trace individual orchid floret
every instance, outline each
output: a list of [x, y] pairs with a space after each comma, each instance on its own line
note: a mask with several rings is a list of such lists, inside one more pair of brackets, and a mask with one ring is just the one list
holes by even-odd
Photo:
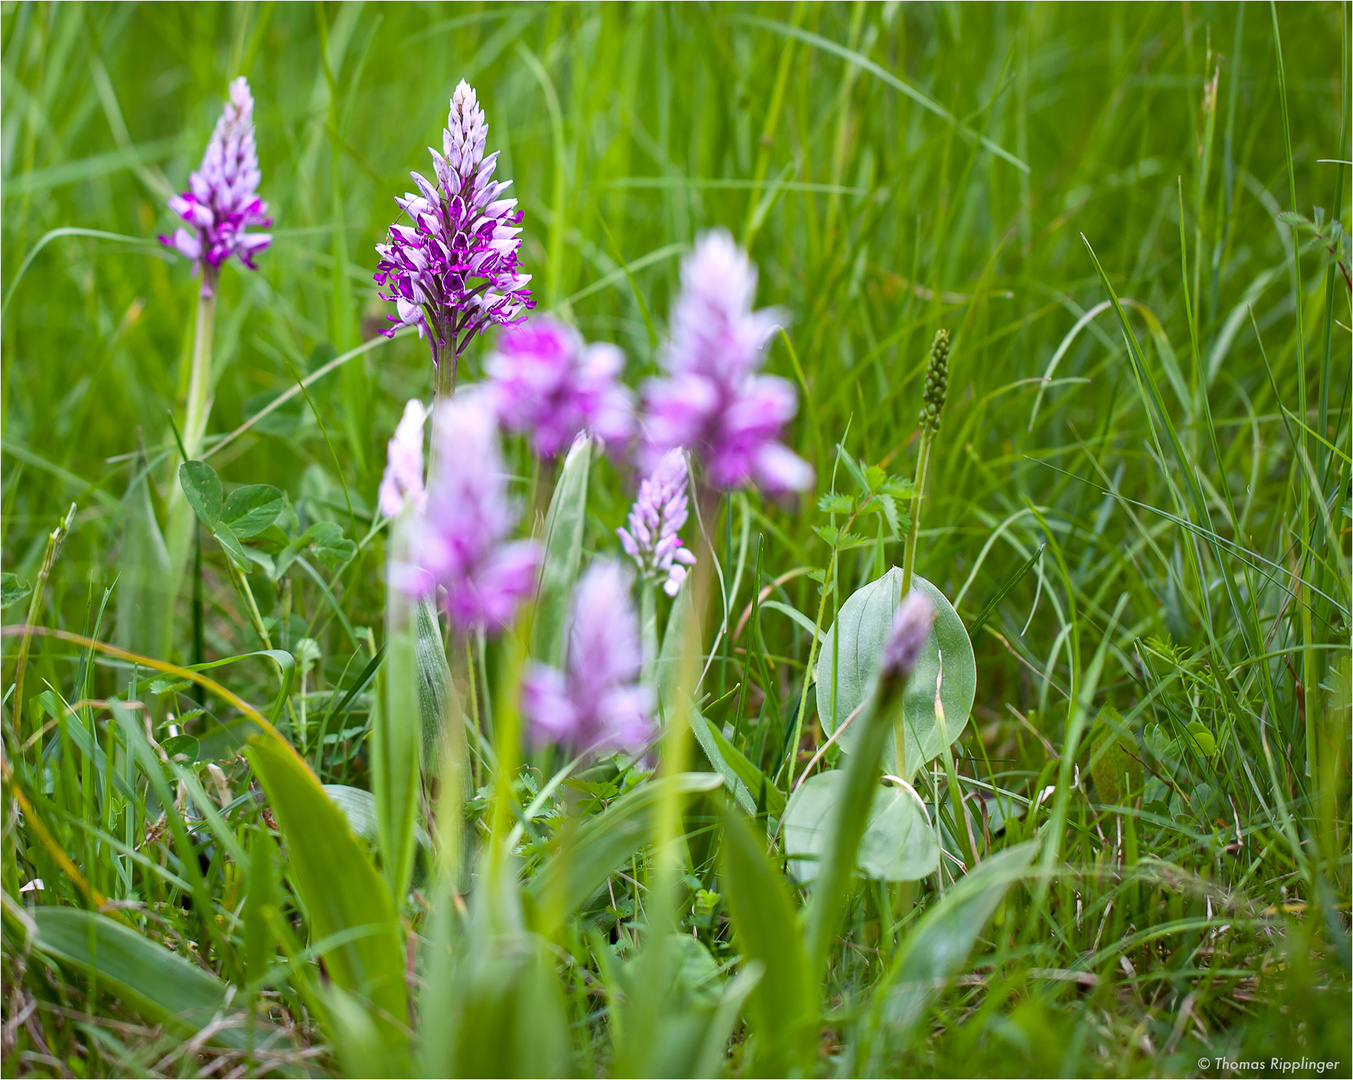
[[713, 488], [732, 489], [752, 480], [774, 493], [801, 490], [813, 483], [813, 469], [777, 439], [797, 409], [797, 393], [787, 380], [759, 373], [770, 336], [784, 317], [775, 309], [752, 310], [756, 284], [756, 269], [726, 231], [717, 230], [703, 234], [681, 267], [682, 290], [672, 310], [670, 338], [660, 358], [666, 377], [649, 380], [643, 391], [646, 405], [644, 458], [651, 465], [674, 447], [685, 446], [704, 463], [706, 480]]
[[639, 752], [651, 742], [656, 731], [651, 719], [652, 691], [639, 682], [642, 657], [637, 616], [630, 598], [628, 572], [616, 561], [597, 561], [584, 573], [575, 590], [571, 606], [566, 671], [539, 663], [531, 664], [522, 681], [522, 708], [536, 742], [556, 742], [578, 752], [609, 750]]
[[507, 540], [518, 516], [507, 495], [507, 477], [499, 446], [496, 419], [485, 392], [473, 389], [437, 406], [433, 414], [434, 463], [427, 487], [424, 513], [408, 522], [406, 560], [394, 567], [393, 584], [412, 595], [431, 596], [440, 588], [450, 623], [462, 631], [478, 626], [493, 632], [509, 624], [519, 604], [533, 592], [542, 555], [538, 542]]
[[917, 663], [936, 617], [934, 606], [926, 594], [912, 588], [902, 600], [897, 609], [880, 661], [880, 678], [905, 683]]
[[400, 326], [416, 326], [419, 336], [428, 338], [441, 385], [453, 388], [456, 361], [468, 341], [491, 324], [507, 325], [519, 320], [533, 304], [526, 287], [530, 276], [519, 272], [520, 216], [515, 199], [502, 198], [511, 181], [493, 181], [498, 154], [484, 155], [488, 126], [473, 89], [462, 79], [451, 98], [441, 153], [431, 148], [434, 180], [410, 173], [417, 190], [395, 200], [406, 218], [391, 225], [386, 243], [375, 246], [380, 259], [375, 276], [382, 297], [397, 306], [387, 337]]
[[622, 548], [636, 563], [643, 578], [661, 586], [668, 596], [675, 596], [697, 557], [684, 545], [678, 533], [688, 519], [688, 467], [684, 449], [675, 447], [664, 454], [650, 476], [643, 480], [627, 520], [628, 528], [617, 529]]
[[567, 448], [580, 431], [587, 430], [609, 444], [623, 447], [633, 431], [633, 401], [631, 392], [617, 380], [624, 368], [624, 355], [618, 347], [605, 343], [586, 344], [577, 330], [555, 319], [547, 317], [522, 322], [503, 331], [484, 367], [493, 390], [499, 418], [506, 429], [529, 435], [536, 455], [551, 458]]
[[249, 269], [258, 269], [253, 258], [272, 243], [270, 234], [247, 232], [249, 227], [271, 227], [267, 204], [256, 193], [261, 178], [254, 136], [253, 103], [248, 82], [242, 75], [229, 84], [229, 97], [198, 169], [190, 175], [188, 190], [170, 197], [167, 204], [189, 227], [179, 227], [171, 237], [160, 235], [160, 240], [194, 262], [194, 273], [202, 273], [202, 296], [212, 296], [221, 265], [234, 255]]
[[393, 436], [387, 444], [387, 464], [379, 491], [379, 505], [382, 513], [391, 518], [396, 517], [408, 503], [419, 516], [425, 512], [427, 499], [423, 478], [423, 432], [428, 413], [420, 400], [414, 399], [407, 402], [404, 412]]

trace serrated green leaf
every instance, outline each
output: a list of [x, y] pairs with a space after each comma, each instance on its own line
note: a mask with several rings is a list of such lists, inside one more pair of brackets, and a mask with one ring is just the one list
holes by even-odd
[[887, 479], [887, 475], [886, 470], [877, 465], [870, 465], [864, 471], [864, 475], [869, 492], [878, 492]]
[[[897, 539], [901, 539], [903, 535], [902, 520], [895, 498], [887, 493], [878, 495], [878, 504], [887, 523], [892, 536]], [[910, 526], [909, 515], [908, 515], [908, 530]]]
[[821, 496], [818, 501], [818, 510], [824, 513], [839, 513], [848, 514], [854, 510], [855, 500], [850, 496], [832, 492]]
[[870, 488], [864, 472], [860, 464], [851, 454], [838, 444], [839, 459], [858, 487], [862, 495], [870, 493]]

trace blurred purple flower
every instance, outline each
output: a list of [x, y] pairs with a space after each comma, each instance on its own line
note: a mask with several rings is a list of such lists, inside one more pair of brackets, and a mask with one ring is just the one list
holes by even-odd
[[650, 718], [652, 692], [638, 682], [642, 659], [637, 616], [630, 599], [628, 573], [617, 561], [595, 561], [579, 581], [573, 596], [566, 672], [540, 663], [531, 664], [522, 680], [522, 708], [537, 742], [558, 742], [578, 752], [597, 750], [641, 751], [652, 739], [656, 730]]
[[379, 505], [382, 513], [391, 518], [397, 516], [408, 501], [419, 516], [425, 512], [427, 499], [423, 478], [423, 431], [428, 412], [419, 400], [413, 399], [407, 402], [404, 412], [393, 436], [387, 444], [388, 461], [379, 492]]
[[198, 170], [190, 174], [188, 190], [170, 197], [167, 204], [192, 229], [181, 227], [170, 237], [162, 235], [158, 239], [194, 262], [194, 274], [203, 273], [202, 295], [211, 296], [221, 267], [233, 254], [249, 269], [257, 269], [254, 256], [269, 246], [272, 238], [266, 233], [246, 233], [248, 226], [267, 228], [272, 224], [266, 203], [257, 196], [257, 187], [261, 177], [254, 138], [253, 101], [247, 79], [241, 76], [230, 83], [228, 100], [214, 130]]
[[684, 448], [675, 447], [664, 454], [650, 476], [643, 481], [627, 519], [628, 528], [617, 529], [622, 548], [638, 565], [640, 574], [648, 580], [661, 584], [667, 595], [674, 597], [687, 574], [687, 568], [697, 562], [694, 553], [684, 546], [678, 533], [688, 518], [687, 465]]
[[440, 585], [450, 622], [461, 631], [478, 626], [494, 632], [509, 624], [519, 604], [533, 592], [542, 552], [535, 541], [505, 542], [518, 516], [507, 497], [505, 466], [499, 450], [495, 417], [483, 391], [473, 389], [439, 405], [433, 415], [434, 466], [427, 486], [425, 511], [408, 523], [407, 560], [393, 566], [392, 583], [411, 595], [430, 596]]
[[[473, 89], [462, 79], [451, 98], [442, 154], [432, 149], [435, 183], [415, 172], [410, 174], [418, 190], [395, 200], [411, 224], [392, 223], [387, 243], [375, 246], [380, 259], [374, 281], [387, 291], [379, 294], [396, 305], [396, 314], [388, 317], [398, 325], [416, 326], [420, 337], [429, 336], [435, 366], [449, 355], [453, 381], [455, 361], [469, 339], [492, 323], [507, 325], [518, 320], [533, 303], [526, 288], [529, 278], [518, 267], [520, 213], [514, 199], [501, 198], [511, 181], [493, 181], [498, 153], [484, 155], [487, 125]], [[395, 327], [383, 332], [392, 337]]]
[[549, 316], [524, 322], [504, 330], [485, 365], [500, 420], [508, 430], [530, 433], [534, 451], [541, 457], [552, 457], [568, 447], [578, 432], [586, 429], [610, 444], [623, 446], [633, 430], [633, 403], [631, 391], [616, 380], [624, 368], [624, 355], [618, 347], [604, 343], [587, 344], [575, 329]]
[[915, 666], [935, 620], [936, 612], [930, 599], [919, 590], [911, 589], [901, 602], [895, 614], [889, 637], [880, 659], [880, 670], [883, 678], [906, 681]]
[[726, 230], [704, 233], [681, 267], [682, 290], [672, 310], [669, 341], [660, 359], [667, 377], [649, 380], [644, 388], [646, 419], [644, 458], [651, 465], [673, 447], [686, 446], [704, 462], [708, 482], [715, 488], [732, 489], [751, 479], [773, 492], [801, 490], [813, 484], [813, 469], [777, 439], [798, 408], [794, 386], [779, 377], [759, 374], [769, 337], [784, 316], [775, 309], [752, 310], [757, 272]]

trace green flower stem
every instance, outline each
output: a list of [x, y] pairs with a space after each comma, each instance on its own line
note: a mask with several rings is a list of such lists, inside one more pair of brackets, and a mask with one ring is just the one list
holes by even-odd
[[644, 686], [654, 687], [656, 683], [656, 661], [658, 653], [656, 585], [651, 581], [646, 579], [641, 583], [640, 602], [640, 626], [642, 657], [641, 681]]
[[915, 561], [919, 538], [923, 500], [934, 432], [927, 430], [922, 435], [910, 508], [911, 525], [904, 556], [902, 586], [902, 596], [906, 595], [910, 588], [915, 566]]
[[[901, 595], [905, 597], [911, 588], [920, 529], [923, 501], [932, 444], [935, 434], [934, 429], [924, 428], [922, 436], [910, 508], [911, 525], [904, 556]], [[904, 736], [905, 726], [904, 712], [899, 706], [894, 721], [894, 736], [896, 744], [898, 775], [907, 779]]]
[[[36, 624], [40, 611], [46, 584], [72, 524], [76, 511], [76, 504], [72, 502], [66, 514], [49, 535], [45, 554], [32, 590], [25, 626], [30, 628]], [[14, 678], [14, 691], [11, 714], [14, 718], [14, 730], [22, 735], [23, 697], [24, 674], [31, 643], [31, 630], [25, 630], [20, 641]]]
[[[184, 460], [200, 459], [210, 412], [210, 380], [216, 304], [214, 274], [204, 282], [204, 295], [199, 295], [185, 416], [182, 431]], [[196, 526], [195, 516], [184, 495], [178, 477], [179, 462], [171, 456], [169, 489], [166, 500], [166, 521], [165, 538], [170, 557], [170, 578], [167, 593], [168, 610], [166, 617], [172, 627], [177, 598], [188, 561]]]
[[184, 448], [190, 461], [200, 456], [210, 410], [210, 373], [213, 345], [216, 302], [215, 289], [211, 288], [210, 295], [199, 295], [184, 428]]

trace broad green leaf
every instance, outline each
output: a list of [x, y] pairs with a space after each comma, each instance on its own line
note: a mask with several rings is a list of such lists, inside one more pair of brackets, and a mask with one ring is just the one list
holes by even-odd
[[[935, 872], [941, 853], [924, 805], [913, 789], [909, 786], [877, 786], [856, 856], [857, 869], [870, 877], [888, 881], [918, 881]], [[784, 821], [784, 840], [791, 872], [801, 883], [815, 879], [828, 854], [836, 828], [835, 816], [845, 781], [845, 771], [838, 769], [815, 775], [803, 783], [791, 796]]]
[[223, 488], [220, 478], [211, 466], [201, 461], [194, 460], [185, 462], [180, 466], [179, 479], [187, 501], [199, 519], [218, 541], [235, 566], [242, 572], [252, 572], [253, 565], [232, 528], [223, 518]]
[[1208, 758], [1214, 756], [1217, 750], [1217, 742], [1215, 736], [1201, 721], [1194, 720], [1189, 722], [1186, 728], [1186, 733], [1190, 742], [1197, 753]]
[[231, 492], [225, 501], [221, 517], [237, 538], [246, 539], [259, 535], [274, 522], [283, 507], [284, 499], [281, 491], [272, 485], [256, 484], [243, 486]]
[[[913, 587], [923, 591], [933, 603], [938, 617], [904, 694], [906, 780], [910, 780], [921, 768], [944, 751], [934, 716], [935, 692], [943, 657], [943, 683], [940, 694], [951, 744], [959, 738], [968, 721], [976, 690], [976, 666], [972, 646], [961, 619], [940, 591], [924, 578], [913, 576]], [[901, 596], [901, 570], [896, 567], [848, 597], [821, 648], [816, 687], [819, 720], [828, 736], [860, 706], [871, 684]], [[834, 639], [840, 630], [839, 660], [836, 675], [836, 709], [834, 718], [831, 705]], [[891, 729], [884, 750], [884, 768], [898, 774]], [[857, 720], [838, 740], [844, 751], [852, 750], [859, 736]]]
[[581, 565], [592, 442], [587, 434], [580, 434], [575, 440], [565, 460], [547, 512], [544, 534], [545, 552], [537, 590], [532, 631], [532, 656], [556, 666], [562, 666], [567, 645], [567, 616], [572, 593]]
[[[374, 848], [379, 844], [375, 800], [371, 792], [349, 785], [325, 784], [321, 787], [343, 814], [353, 834]], [[415, 837], [417, 844], [426, 850], [430, 847], [429, 834], [420, 826], [415, 826]]]
[[659, 803], [664, 784], [675, 783], [680, 794], [687, 795], [715, 790], [724, 784], [721, 775], [706, 773], [685, 773], [669, 779], [646, 782], [615, 801], [601, 813], [589, 819], [571, 835], [566, 834], [560, 848], [553, 853], [531, 880], [530, 890], [545, 918], [547, 927], [559, 925], [603, 886], [609, 876], [624, 867], [629, 858], [651, 838], [653, 812]]
[[762, 977], [750, 994], [748, 1009], [755, 1039], [752, 1073], [759, 1076], [811, 1075], [817, 1051], [817, 988], [808, 963], [797, 918], [798, 913], [782, 875], [767, 857], [763, 843], [743, 816], [733, 808], [724, 807], [721, 884], [730, 908], [735, 938], [745, 966], [749, 961], [762, 965]]
[[222, 483], [219, 476], [211, 466], [201, 460], [192, 460], [182, 463], [179, 469], [179, 480], [187, 501], [203, 524], [213, 531], [221, 519], [224, 499]]
[[125, 496], [122, 538], [117, 563], [117, 629], [115, 641], [123, 649], [153, 658], [168, 659], [172, 635], [170, 583], [172, 579], [170, 555], [156, 518], [150, 495], [147, 466], [143, 452], [138, 452], [135, 461], [135, 477]]
[[[252, 737], [247, 754], [287, 843], [287, 869], [305, 911], [312, 940], [318, 945], [330, 978], [344, 990], [370, 1002], [387, 1047], [394, 1053], [403, 1053], [409, 1004], [404, 980], [404, 950], [395, 905], [389, 890], [338, 808], [300, 757], [287, 745], [267, 736]], [[337, 935], [336, 943], [325, 944]]]
[[1131, 732], [1116, 709], [1106, 704], [1100, 710], [1092, 729], [1090, 771], [1101, 802], [1122, 805], [1134, 792], [1142, 790], [1143, 774], [1139, 750]]
[[[227, 1008], [229, 987], [225, 982], [125, 925], [84, 909], [40, 906], [31, 912], [39, 933], [33, 947], [48, 956], [96, 975], [99, 982], [151, 1021], [162, 1024], [185, 1038], [197, 1033]], [[217, 1028], [208, 1039], [215, 1044], [233, 1049], [244, 1049], [248, 1036], [243, 1024]], [[266, 1033], [256, 1032], [255, 1039], [260, 1042]]]
[[1022, 878], [1035, 852], [1035, 842], [1028, 842], [989, 857], [945, 892], [913, 926], [876, 998], [869, 1024], [870, 1037], [866, 1055], [875, 1076], [885, 1054], [903, 1050], [926, 1010], [965, 964], [977, 940], [1013, 883]]
[[876, 795], [857, 856], [857, 864], [870, 878], [896, 882], [924, 880], [938, 868], [940, 857], [940, 848], [923, 802], [910, 784], [882, 787]]

